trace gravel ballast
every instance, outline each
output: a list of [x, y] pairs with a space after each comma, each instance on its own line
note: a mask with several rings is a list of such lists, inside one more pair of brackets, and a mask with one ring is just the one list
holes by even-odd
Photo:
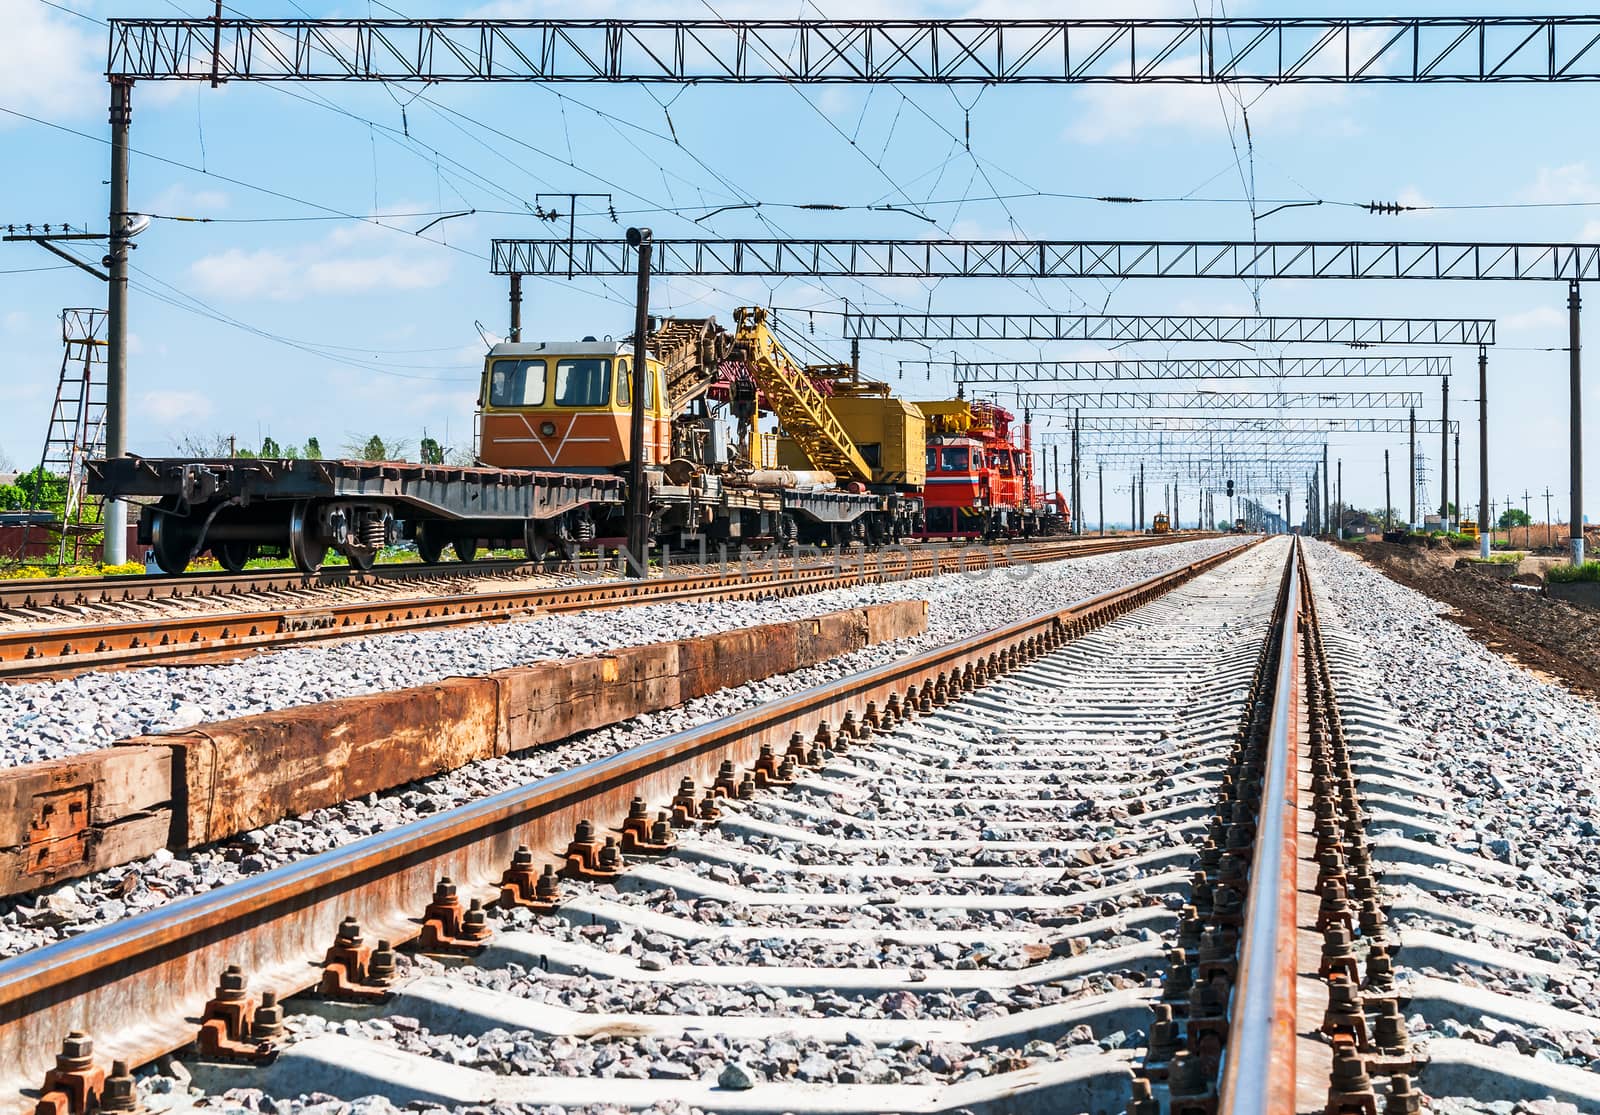
[[531, 753], [479, 762], [431, 779], [270, 825], [179, 858], [167, 852], [38, 894], [0, 903], [0, 956], [10, 956], [403, 824], [838, 677], [1151, 577], [1239, 544], [1224, 538], [1019, 567], [982, 576], [952, 575], [771, 600], [644, 606], [597, 613], [540, 616], [525, 622], [383, 636], [329, 646], [300, 648], [214, 666], [121, 671], [0, 689], [0, 720], [10, 728], [0, 761], [17, 762], [80, 750], [126, 736], [514, 666], [534, 661], [800, 618], [869, 603], [914, 599], [929, 600], [929, 627], [921, 637], [866, 649], [832, 662], [725, 691]]
[[[1402, 835], [1440, 851], [1433, 868], [1464, 883], [1459, 887], [1384, 882], [1385, 895], [1402, 911], [1393, 919], [1400, 931], [1421, 931], [1500, 951], [1507, 960], [1440, 967], [1408, 961], [1405, 947], [1399, 951], [1401, 975], [1439, 978], [1600, 1020], [1600, 743], [1600, 712], [1592, 702], [1504, 660], [1445, 617], [1446, 607], [1324, 544], [1312, 542], [1309, 551], [1323, 628], [1334, 662], [1334, 679], [1342, 701], [1351, 694], [1384, 708], [1403, 728], [1391, 764], [1437, 782], [1444, 802], [1438, 816]], [[1550, 1030], [1463, 1008], [1455, 1017], [1409, 1018], [1413, 1039], [1466, 1039], [1496, 1050], [1600, 1072], [1600, 1030]], [[1435, 1110], [1455, 1112], [1499, 1110], [1458, 1097], [1435, 1096]], [[1402, 837], [1396, 818], [1368, 822], [1369, 835]], [[1542, 966], [1532, 971], [1516, 969], [1525, 960]], [[1393, 794], [1378, 783], [1371, 792]]]

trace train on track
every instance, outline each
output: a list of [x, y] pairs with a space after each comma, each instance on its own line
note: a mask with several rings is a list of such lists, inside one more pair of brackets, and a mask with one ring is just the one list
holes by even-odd
[[759, 308], [741, 308], [731, 331], [709, 318], [652, 320], [641, 377], [632, 343], [606, 340], [495, 343], [485, 358], [478, 401], [474, 464], [453, 465], [384, 461], [124, 457], [90, 463], [90, 490], [105, 497], [141, 501], [138, 536], [164, 572], [180, 572], [205, 551], [230, 571], [263, 553], [287, 555], [301, 571], [316, 570], [333, 549], [359, 568], [370, 568], [382, 548], [411, 541], [424, 561], [438, 561], [446, 549], [469, 562], [482, 546], [522, 548], [531, 559], [571, 558], [587, 546], [621, 544], [627, 535], [634, 390], [643, 389], [643, 467], [652, 542], [691, 552], [750, 546], [879, 546], [911, 538], [992, 538], [1057, 534], [1070, 523], [1070, 508], [1036, 486], [1028, 422], [1014, 438], [1014, 416], [993, 404], [958, 399], [909, 403], [849, 365], [802, 365], [784, 346]]

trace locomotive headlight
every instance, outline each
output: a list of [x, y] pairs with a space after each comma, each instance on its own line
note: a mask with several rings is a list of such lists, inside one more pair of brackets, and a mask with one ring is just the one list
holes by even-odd
[[539, 427], [541, 435], [548, 438], [556, 435], [556, 427], [554, 423], [549, 421], [544, 421]]

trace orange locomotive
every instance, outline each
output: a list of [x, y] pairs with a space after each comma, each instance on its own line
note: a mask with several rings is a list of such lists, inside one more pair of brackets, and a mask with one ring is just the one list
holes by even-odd
[[1034, 483], [1030, 427], [1024, 423], [1019, 444], [1012, 436], [1013, 414], [996, 404], [960, 398], [916, 403], [930, 424], [926, 450], [925, 526], [922, 536], [950, 538], [990, 538], [1047, 533], [1063, 528], [1070, 519], [1064, 501], [1058, 497], [1049, 503]]

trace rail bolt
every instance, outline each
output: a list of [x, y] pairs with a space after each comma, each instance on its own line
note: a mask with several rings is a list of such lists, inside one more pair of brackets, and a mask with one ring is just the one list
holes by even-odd
[[671, 807], [674, 823], [681, 826], [692, 825], [696, 820], [695, 784], [692, 779], [682, 778], [677, 793], [672, 801]]
[[1325, 978], [1336, 972], [1341, 973], [1354, 985], [1360, 981], [1357, 959], [1353, 951], [1351, 935], [1345, 926], [1337, 924], [1332, 926], [1325, 932], [1321, 952], [1318, 974]]
[[1187, 957], [1182, 950], [1168, 950], [1166, 957], [1168, 965], [1163, 983], [1163, 998], [1169, 1001], [1185, 1000], [1193, 984], [1192, 972]]
[[397, 974], [397, 957], [390, 941], [386, 939], [380, 939], [371, 953], [367, 967], [367, 981], [377, 987], [386, 987], [393, 982]]
[[394, 976], [394, 956], [386, 941], [380, 941], [376, 951], [365, 944], [358, 922], [352, 917], [346, 917], [339, 925], [335, 941], [325, 956], [323, 976], [318, 989], [320, 994], [330, 999], [361, 1002], [382, 1001], [387, 998], [386, 985]]
[[885, 704], [885, 727], [892, 727], [902, 719], [902, 712], [899, 694], [891, 693]]
[[566, 862], [561, 873], [570, 878], [611, 879], [619, 875], [624, 868], [625, 862], [613, 836], [606, 836], [603, 846], [595, 837], [595, 830], [591, 821], [584, 819], [577, 825], [574, 839], [569, 845], [565, 856]]
[[1160, 1105], [1154, 1096], [1150, 1079], [1142, 1076], [1133, 1078], [1130, 1099], [1126, 1109], [1126, 1115], [1160, 1115], [1161, 1110]]
[[105, 1080], [102, 1088], [99, 1105], [100, 1111], [131, 1113], [143, 1112], [142, 1101], [128, 1064], [124, 1059], [113, 1062], [111, 1073]]
[[67, 1034], [55, 1059], [55, 1066], [47, 1072], [40, 1098], [36, 1106], [36, 1115], [86, 1115], [92, 1106], [99, 1103], [106, 1077], [105, 1070], [93, 1064], [93, 1042], [83, 1031], [72, 1031]]
[[1345, 1115], [1352, 1111], [1370, 1115], [1377, 1115], [1376, 1096], [1364, 1061], [1355, 1048], [1346, 1042], [1334, 1045], [1331, 1081], [1326, 1109], [1327, 1115]]
[[533, 855], [527, 845], [520, 845], [515, 852], [510, 866], [502, 875], [499, 903], [504, 908], [524, 907], [542, 913], [552, 912], [560, 898], [559, 889], [550, 864], [546, 864], [541, 875], [535, 875]]
[[1319, 906], [1316, 921], [1317, 930], [1325, 932], [1337, 925], [1342, 927], [1348, 932], [1353, 933], [1355, 928], [1351, 905], [1341, 884], [1333, 882], [1324, 889]]
[[1395, 989], [1394, 971], [1390, 951], [1386, 944], [1376, 940], [1369, 948], [1366, 963], [1366, 980], [1364, 986], [1370, 992], [1376, 994], [1388, 994]]
[[628, 816], [623, 824], [622, 847], [624, 854], [643, 854], [650, 855], [663, 854], [675, 847], [675, 839], [666, 812], [659, 813], [653, 821], [642, 798], [636, 796], [632, 802]]
[[1409, 1033], [1397, 999], [1389, 997], [1378, 1000], [1378, 1016], [1374, 1029], [1373, 1043], [1381, 1051], [1391, 1054], [1401, 1054], [1409, 1047]]
[[262, 992], [261, 1002], [252, 1016], [250, 1030], [252, 1038], [259, 1042], [268, 1042], [281, 1038], [284, 1028], [284, 1010], [277, 1000], [276, 992], [269, 990]]
[[713, 824], [720, 820], [722, 814], [720, 808], [717, 804], [717, 795], [709, 788], [703, 797], [699, 807], [698, 816], [699, 821], [705, 824]]
[[1370, 1048], [1370, 1040], [1364, 1013], [1354, 985], [1344, 974], [1336, 972], [1328, 977], [1329, 1002], [1320, 1031], [1338, 1044], [1343, 1040], [1361, 1051]]
[[785, 755], [792, 758], [799, 763], [805, 763], [808, 749], [803, 733], [796, 731], [791, 735]]
[[876, 701], [868, 700], [862, 719], [863, 726], [872, 731], [878, 731], [883, 729], [884, 725], [880, 715]]
[[737, 794], [737, 772], [732, 760], [723, 760], [719, 766], [718, 773], [708, 794], [732, 797]]
[[1166, 1076], [1165, 1065], [1170, 1062], [1180, 1047], [1181, 1041], [1178, 1024], [1174, 1022], [1170, 1003], [1158, 1002], [1152, 1007], [1155, 1018], [1150, 1027], [1146, 1060], [1147, 1072], [1157, 1065], [1162, 1066], [1159, 1074], [1151, 1073], [1156, 1079], [1162, 1079]]
[[748, 800], [753, 798], [757, 790], [757, 786], [752, 775], [746, 771], [737, 788], [736, 797], [740, 800]]
[[1379, 906], [1375, 897], [1362, 898], [1358, 919], [1361, 936], [1365, 939], [1374, 940], [1384, 936], [1387, 926], [1387, 919]]
[[1384, 1109], [1384, 1115], [1418, 1115], [1422, 1110], [1422, 1095], [1413, 1087], [1410, 1075], [1401, 1073], [1392, 1076], [1389, 1093]]

